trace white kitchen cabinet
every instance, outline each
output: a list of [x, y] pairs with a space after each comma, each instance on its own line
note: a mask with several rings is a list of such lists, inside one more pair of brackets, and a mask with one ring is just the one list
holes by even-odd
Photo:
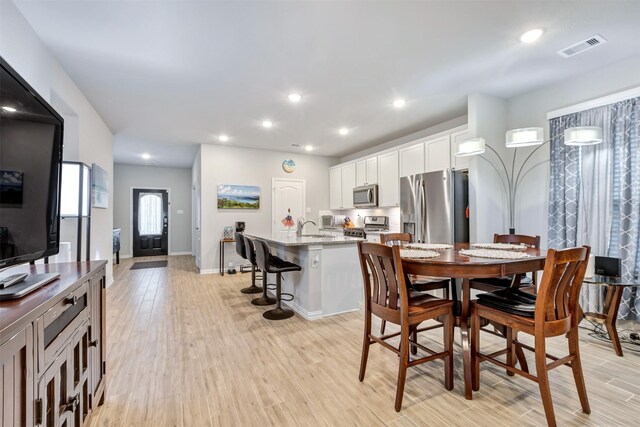
[[425, 158], [426, 172], [444, 170], [451, 167], [451, 153], [450, 138], [448, 134], [437, 138], [425, 141]]
[[399, 149], [400, 171], [399, 175], [400, 177], [418, 174], [425, 172], [425, 143], [421, 143]]
[[366, 184], [367, 180], [367, 164], [366, 160], [361, 160], [357, 162], [356, 163], [356, 186], [362, 186]]
[[455, 154], [458, 150], [458, 145], [461, 143], [471, 138], [468, 132], [468, 128], [460, 131], [452, 133], [451, 136], [451, 166], [457, 169], [468, 169], [470, 156], [462, 157], [456, 157]]
[[354, 207], [353, 202], [353, 188], [356, 187], [356, 163], [352, 163], [346, 165], [342, 167], [342, 177], [341, 181], [342, 193], [342, 208], [347, 209]]
[[356, 186], [371, 185], [377, 183], [377, 157], [371, 157], [373, 158], [364, 159], [356, 162]]
[[370, 185], [378, 183], [378, 157], [373, 157], [366, 160], [366, 172], [367, 176], [366, 183]]
[[378, 197], [379, 207], [399, 206], [399, 166], [398, 151], [392, 151], [378, 156]]
[[367, 232], [366, 237], [367, 242], [372, 243], [381, 243], [381, 241], [380, 234], [376, 233], [375, 234], [369, 233], [368, 234]]
[[339, 165], [338, 167], [331, 168], [329, 172], [330, 188], [330, 209], [340, 209], [342, 206], [342, 169]]

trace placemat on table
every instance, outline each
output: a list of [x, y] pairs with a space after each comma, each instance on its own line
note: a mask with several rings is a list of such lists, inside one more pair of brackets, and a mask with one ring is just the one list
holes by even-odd
[[526, 253], [519, 252], [513, 251], [501, 250], [479, 249], [463, 249], [459, 251], [460, 255], [472, 257], [486, 258], [499, 259], [514, 259], [512, 260], [531, 258], [532, 256]]
[[493, 250], [517, 251], [523, 251], [528, 248], [524, 245], [517, 244], [499, 243], [472, 243], [471, 246], [475, 248]]

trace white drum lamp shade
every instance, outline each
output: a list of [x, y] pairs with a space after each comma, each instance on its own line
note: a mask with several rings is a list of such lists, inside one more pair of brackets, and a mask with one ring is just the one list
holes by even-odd
[[575, 127], [569, 128], [564, 131], [564, 145], [575, 146], [595, 145], [603, 142], [603, 130], [601, 127], [585, 126]]
[[544, 141], [543, 132], [543, 128], [539, 127], [532, 127], [528, 128], [524, 128], [509, 130], [506, 134], [506, 147], [514, 148], [538, 145], [542, 144]]
[[483, 154], [485, 151], [485, 142], [484, 138], [475, 138], [461, 142], [458, 146], [457, 153], [456, 151], [455, 156], [460, 157], [471, 156], [479, 154]]

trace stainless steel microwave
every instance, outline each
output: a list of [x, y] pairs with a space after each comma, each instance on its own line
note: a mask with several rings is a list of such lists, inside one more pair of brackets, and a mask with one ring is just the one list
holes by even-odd
[[378, 187], [377, 183], [372, 185], [369, 185], [357, 187], [353, 189], [353, 201], [354, 207], [363, 208], [378, 207]]

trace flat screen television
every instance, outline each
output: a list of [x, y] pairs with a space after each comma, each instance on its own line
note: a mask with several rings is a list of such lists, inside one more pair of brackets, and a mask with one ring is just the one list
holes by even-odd
[[23, 263], [58, 254], [60, 221], [59, 217], [63, 132], [63, 118], [42, 98], [0, 56], [0, 269], [16, 264]]

